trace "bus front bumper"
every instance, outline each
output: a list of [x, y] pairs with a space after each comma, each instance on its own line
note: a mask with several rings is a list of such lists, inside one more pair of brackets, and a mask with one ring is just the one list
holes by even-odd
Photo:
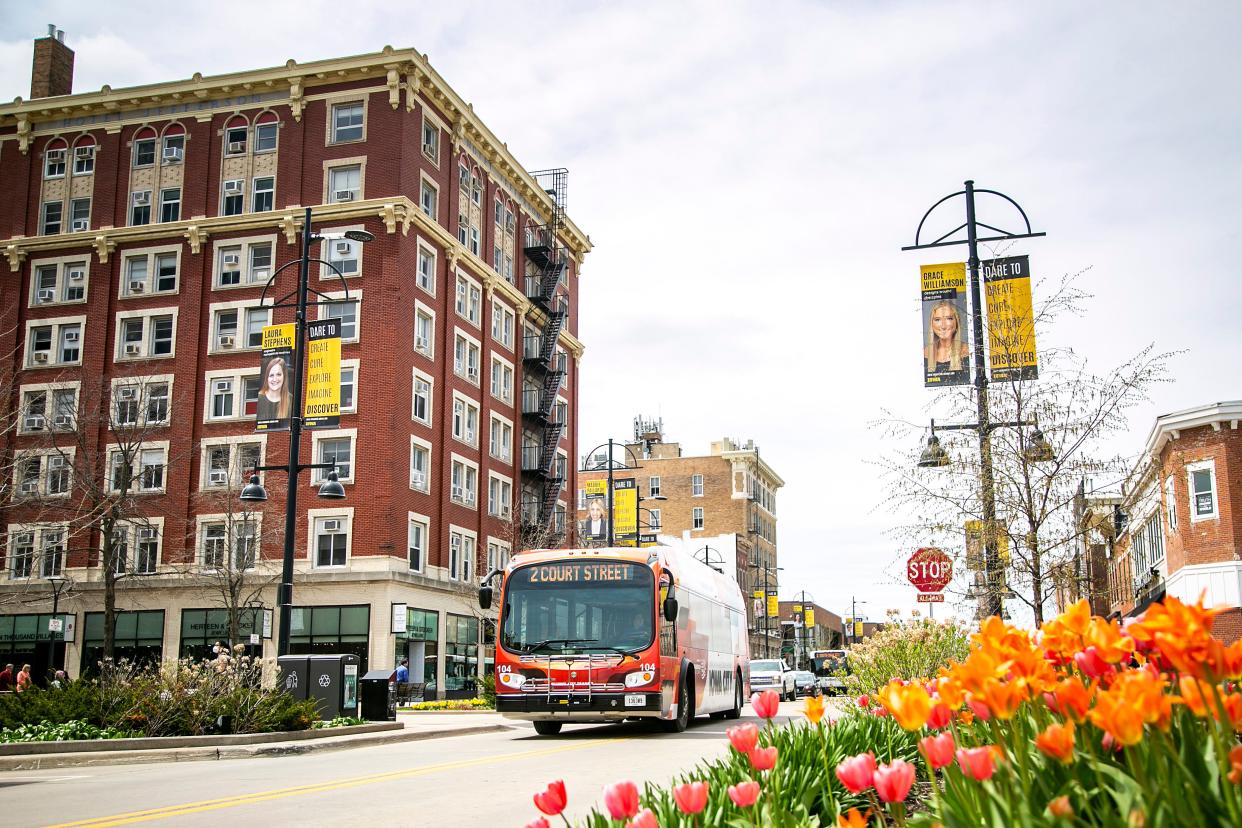
[[634, 716], [649, 717], [661, 715], [661, 692], [631, 692], [627, 693], [602, 693], [565, 695], [561, 694], [533, 693], [529, 694], [515, 693], [497, 694], [496, 703], [498, 712], [514, 718], [547, 718], [549, 714], [569, 718], [580, 716], [587, 720], [596, 720], [602, 718], [625, 718]]

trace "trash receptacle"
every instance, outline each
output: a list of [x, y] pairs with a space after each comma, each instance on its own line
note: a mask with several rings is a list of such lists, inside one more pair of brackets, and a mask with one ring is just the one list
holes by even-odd
[[297, 700], [304, 700], [308, 698], [308, 668], [309, 656], [303, 655], [287, 655], [278, 657], [278, 673], [277, 686], [282, 688]]
[[393, 670], [371, 670], [360, 679], [359, 693], [361, 704], [361, 718], [370, 721], [396, 721], [396, 687]]
[[352, 654], [334, 655], [320, 655], [308, 657], [306, 698], [317, 700], [321, 719], [329, 720], [342, 716], [358, 716], [358, 685], [359, 657]]

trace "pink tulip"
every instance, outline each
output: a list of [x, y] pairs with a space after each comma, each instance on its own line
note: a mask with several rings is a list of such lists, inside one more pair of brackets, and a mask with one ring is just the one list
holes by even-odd
[[728, 795], [735, 805], [741, 808], [749, 807], [755, 803], [758, 797], [760, 790], [760, 786], [758, 782], [752, 780], [732, 786], [727, 789]]
[[1101, 743], [1102, 747], [1107, 751], [1112, 752], [1120, 752], [1122, 748], [1121, 744], [1109, 733], [1105, 733], [1102, 738]]
[[884, 717], [889, 715], [888, 711], [884, 706], [879, 706], [872, 709], [872, 714], [876, 717]]
[[1112, 672], [1112, 666], [1101, 658], [1098, 651], [1093, 645], [1085, 650], [1075, 654], [1074, 659], [1076, 666], [1086, 675], [1092, 678], [1100, 678]]
[[971, 779], [982, 781], [991, 778], [994, 772], [994, 754], [990, 746], [977, 747], [979, 748], [959, 749], [956, 753], [957, 761], [964, 775]]
[[937, 769], [945, 767], [952, 763], [954, 759], [955, 743], [951, 732], [946, 731], [938, 735], [926, 737], [919, 742], [920, 748], [932, 768]]
[[604, 803], [612, 818], [616, 820], [630, 819], [635, 816], [639, 808], [639, 795], [636, 785], [628, 780], [615, 783], [604, 788]]
[[550, 824], [546, 818], [542, 817], [539, 817], [526, 824], [525, 828], [550, 828]]
[[938, 730], [947, 726], [950, 722], [952, 718], [952, 712], [946, 703], [937, 703], [932, 706], [929, 715], [926, 725], [934, 730]]
[[752, 723], [748, 723], [732, 727], [727, 730], [726, 734], [734, 750], [745, 755], [755, 747], [759, 734], [758, 727]]
[[759, 748], [756, 747], [749, 752], [748, 756], [751, 764], [754, 769], [761, 771], [771, 770], [776, 764], [778, 753], [777, 747]]
[[987, 705], [981, 702], [976, 701], [972, 696], [967, 696], [967, 703], [969, 708], [980, 721], [988, 721], [991, 717], [991, 712]]
[[548, 784], [546, 791], [534, 795], [534, 804], [541, 813], [551, 816], [559, 815], [565, 809], [567, 802], [567, 796], [563, 780], [557, 780]]
[[776, 691], [772, 690], [766, 690], [761, 693], [754, 694], [751, 699], [751, 704], [754, 711], [757, 716], [763, 719], [770, 719], [777, 715], [779, 708], [780, 698]]
[[676, 804], [683, 813], [690, 814], [696, 814], [702, 811], [707, 804], [708, 788], [707, 783], [699, 781], [680, 785], [673, 788], [672, 793]]
[[868, 694], [863, 694], [858, 697], [857, 703], [860, 708], [866, 709], [869, 705], [870, 700]]
[[835, 772], [837, 777], [850, 792], [857, 794], [872, 786], [876, 769], [876, 762], [873, 752], [868, 752], [842, 761], [837, 767]]
[[625, 828], [660, 828], [655, 814], [649, 808], [645, 808], [630, 822], [626, 824]]
[[897, 759], [887, 765], [880, 765], [874, 773], [874, 783], [877, 793], [882, 801], [890, 803], [904, 801], [913, 783], [915, 776], [915, 766], [903, 760]]

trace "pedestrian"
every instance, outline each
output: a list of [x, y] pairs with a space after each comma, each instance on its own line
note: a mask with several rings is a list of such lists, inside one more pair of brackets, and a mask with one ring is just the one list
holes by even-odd
[[408, 683], [409, 679], [408, 658], [402, 658], [396, 670], [396, 683], [401, 684]]
[[67, 675], [64, 670], [56, 670], [51, 685], [56, 689], [62, 689], [67, 682]]
[[16, 691], [19, 693], [29, 689], [32, 685], [31, 671], [31, 665], [25, 663], [17, 675], [16, 682]]
[[7, 691], [12, 691], [14, 688], [14, 665], [10, 663], [5, 665], [4, 671], [0, 671], [0, 692]]

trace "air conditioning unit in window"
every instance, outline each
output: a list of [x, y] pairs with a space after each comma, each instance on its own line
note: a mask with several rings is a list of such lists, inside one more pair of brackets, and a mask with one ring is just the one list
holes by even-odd
[[163, 160], [167, 163], [174, 163], [182, 161], [183, 157], [183, 149], [180, 147], [172, 146], [168, 146], [163, 149]]
[[32, 415], [25, 418], [23, 425], [25, 430], [30, 431], [34, 431], [43, 430], [45, 426], [45, 418], [41, 415]]
[[38, 363], [49, 363], [49, 352], [45, 351], [37, 351], [32, 354], [33, 362]]
[[68, 270], [68, 280], [74, 282], [79, 282], [85, 280], [85, 270], [76, 268]]
[[232, 384], [231, 380], [217, 380], [214, 384], [214, 389], [215, 393], [230, 393], [232, 389]]
[[124, 352], [126, 356], [137, 356], [141, 354], [141, 345], [137, 343], [130, 343], [125, 345]]
[[208, 476], [208, 481], [210, 485], [223, 485], [227, 483], [228, 473], [224, 470], [210, 470]]
[[234, 154], [245, 153], [246, 145], [244, 141], [234, 141], [232, 142], [228, 142], [227, 147], [228, 154]]
[[139, 540], [154, 540], [157, 536], [157, 530], [153, 527], [139, 529], [138, 536]]
[[37, 291], [37, 298], [39, 302], [50, 302], [54, 300], [55, 292], [51, 289], [41, 289]]
[[270, 277], [270, 268], [266, 267], [259, 267], [257, 268], [253, 268], [251, 272], [251, 281], [267, 281]]
[[416, 470], [411, 472], [411, 485], [417, 488], [422, 488], [426, 486], [426, 476], [424, 472]]
[[465, 492], [463, 486], [451, 486], [451, 498], [458, 501], [464, 501], [465, 497]]
[[73, 232], [79, 232], [89, 230], [89, 221], [85, 219], [77, 219], [72, 221], [71, 227]]
[[59, 415], [53, 418], [55, 428], [69, 428], [72, 424], [72, 417], [68, 415]]
[[235, 338], [231, 335], [222, 335], [218, 337], [218, 345], [222, 348], [231, 348], [234, 346]]
[[244, 191], [244, 184], [243, 180], [238, 179], [236, 180], [226, 180], [223, 185], [224, 193], [227, 195], [241, 195]]
[[56, 163], [63, 163], [67, 154], [62, 148], [57, 150], [51, 150], [46, 153], [46, 157], [49, 162]]
[[141, 294], [145, 292], [145, 288], [146, 286], [144, 281], [134, 280], [129, 282], [128, 290], [130, 294]]
[[93, 157], [95, 149], [93, 146], [79, 146], [74, 150], [75, 157], [79, 159], [89, 159]]
[[480, 378], [478, 368], [468, 369], [466, 375], [468, 380], [474, 383], [478, 383]]
[[223, 265], [226, 267], [237, 267], [240, 263], [240, 255], [233, 253], [223, 255]]
[[136, 206], [145, 206], [150, 204], [150, 191], [133, 192], [133, 204]]
[[36, 494], [38, 490], [38, 481], [23, 481], [20, 485], [20, 494]]
[[352, 252], [352, 246], [350, 242], [346, 241], [339, 241], [335, 243], [335, 252], [337, 256], [349, 256]]
[[430, 345], [428, 338], [423, 336], [416, 336], [415, 341], [415, 348], [421, 350], [428, 350]]
[[334, 192], [334, 202], [348, 202], [354, 200], [354, 193], [350, 190], [344, 190]]
[[322, 524], [322, 528], [324, 532], [333, 533], [341, 531], [341, 520], [337, 519], [330, 519], [328, 520], [324, 520]]
[[68, 343], [71, 342], [75, 343], [79, 341], [79, 336], [80, 334], [78, 330], [68, 330], [64, 332], [64, 341]]

